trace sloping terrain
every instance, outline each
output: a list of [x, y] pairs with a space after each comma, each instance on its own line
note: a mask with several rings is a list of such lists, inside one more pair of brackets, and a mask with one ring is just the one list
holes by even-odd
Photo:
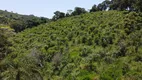
[[50, 21], [48, 18], [43, 17], [39, 17], [32, 15], [23, 15], [16, 13], [6, 11], [0, 10], [0, 25], [7, 25], [11, 27], [13, 29], [14, 29], [15, 32], [20, 32], [28, 28], [31, 28], [41, 24], [46, 23]]
[[15, 37], [11, 39], [13, 45], [11, 48], [12, 52], [6, 59], [1, 62], [2, 68], [1, 66], [2, 71], [1, 75], [3, 80], [4, 78], [9, 79], [33, 80], [79, 80], [124, 80], [138, 80], [142, 79], [142, 13], [131, 12], [123, 11], [101, 11], [99, 12], [82, 14], [82, 15], [70, 17], [62, 19], [52, 22], [48, 24], [44, 24], [34, 28], [25, 30], [25, 31], [18, 33]]

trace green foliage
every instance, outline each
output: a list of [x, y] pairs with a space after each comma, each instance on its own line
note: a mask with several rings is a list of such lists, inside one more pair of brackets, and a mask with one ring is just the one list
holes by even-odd
[[15, 13], [4, 11], [0, 10], [0, 24], [8, 25], [16, 31], [14, 32], [20, 32], [27, 28], [31, 28], [38, 25], [49, 22], [50, 20], [47, 18], [41, 17], [37, 17], [33, 15], [22, 15]]
[[[19, 33], [12, 38], [11, 38], [13, 46], [9, 48], [12, 49], [12, 53], [1, 62], [2, 70], [0, 74], [3, 80], [9, 78], [14, 79], [18, 79], [24, 80], [22, 79], [41, 80], [81, 80], [94, 80], [92, 79], [99, 80], [97, 79], [106, 80], [114, 80], [116, 79], [121, 80], [125, 79], [127, 80], [132, 79], [137, 80], [141, 79], [142, 69], [141, 70], [142, 65], [141, 61], [142, 57], [141, 55], [142, 51], [142, 23], [141, 25], [142, 19], [142, 14], [140, 13], [124, 11], [100, 11], [100, 12], [81, 14], [83, 15], [74, 16], [57, 20], [57, 21], [45, 24], [35, 27], [31, 29], [27, 29]], [[14, 74], [8, 73], [12, 71], [10, 70], [14, 70]]]
[[74, 12], [73, 10], [72, 15], [75, 15], [73, 16], [78, 15], [88, 12], [83, 8], [79, 7], [75, 7]]
[[58, 19], [63, 18], [65, 17], [65, 13], [58, 11], [54, 12], [54, 14], [55, 14], [52, 19], [53, 21], [54, 19], [54, 21]]
[[95, 12], [99, 9], [97, 9], [97, 5], [93, 5], [91, 10], [89, 11], [91, 12]]
[[142, 0], [111, 0], [110, 9], [111, 10], [125, 10], [134, 11], [141, 12], [142, 11], [142, 7], [141, 6]]
[[8, 27], [10, 26], [0, 25], [0, 62], [4, 57], [5, 59], [5, 55], [6, 57], [11, 51], [9, 48], [10, 45], [11, 47], [11, 41], [8, 39], [14, 35], [14, 34], [13, 30]]

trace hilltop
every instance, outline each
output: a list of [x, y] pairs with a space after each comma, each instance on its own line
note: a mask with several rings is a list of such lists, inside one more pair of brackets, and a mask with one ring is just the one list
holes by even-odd
[[142, 38], [142, 13], [131, 12], [127, 11], [101, 11], [97, 12], [87, 13], [75, 16], [63, 18], [53, 22], [46, 24], [42, 24], [37, 27], [31, 28], [32, 29], [27, 29], [19, 33], [11, 38], [13, 44], [10, 48], [13, 52], [7, 56], [1, 63], [2, 79], [16, 79], [17, 77], [22, 80], [80, 80], [123, 80], [127, 80], [131, 79], [134, 80], [138, 80], [142, 79]]

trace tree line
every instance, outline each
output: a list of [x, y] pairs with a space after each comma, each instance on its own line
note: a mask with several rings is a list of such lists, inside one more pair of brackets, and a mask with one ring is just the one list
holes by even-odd
[[[106, 0], [101, 3], [97, 5], [95, 3], [89, 11], [90, 12], [102, 11], [113, 10], [117, 10], [122, 11], [126, 10], [129, 11], [142, 12], [142, 5], [141, 7], [142, 0]], [[65, 14], [64, 12], [56, 11], [55, 10], [54, 15], [52, 19], [54, 21], [55, 21], [61, 18], [72, 16], [78, 15], [89, 12], [84, 9], [86, 8], [76, 7], [75, 6], [74, 10], [68, 10]]]

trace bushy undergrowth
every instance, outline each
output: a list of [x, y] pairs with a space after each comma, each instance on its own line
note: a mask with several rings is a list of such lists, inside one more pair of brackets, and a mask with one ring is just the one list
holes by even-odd
[[[14, 80], [12, 79], [31, 80], [43, 80], [41, 79], [48, 80], [130, 80], [130, 79], [134, 80], [138, 80], [142, 79], [142, 39], [142, 13], [131, 12], [123, 11], [100, 11], [102, 12], [88, 13], [77, 16], [60, 19], [55, 22], [52, 22], [48, 24], [41, 25], [32, 29], [28, 29], [22, 32], [17, 34], [13, 39], [12, 37], [13, 43], [12, 41], [13, 46], [11, 47], [12, 53], [5, 58], [1, 63], [2, 67], [2, 71], [1, 75], [2, 79], [9, 79]], [[11, 73], [9, 72], [14, 71]]]

